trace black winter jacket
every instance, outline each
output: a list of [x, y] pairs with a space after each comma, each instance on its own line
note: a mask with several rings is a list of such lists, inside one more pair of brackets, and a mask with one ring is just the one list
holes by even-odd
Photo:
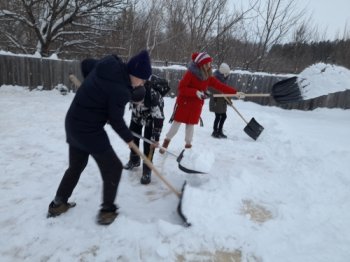
[[85, 72], [86, 77], [76, 94], [67, 113], [65, 123], [67, 142], [72, 146], [76, 147], [89, 153], [101, 153], [111, 148], [110, 142], [104, 127], [108, 121], [111, 126], [125, 142], [130, 142], [133, 138], [132, 134], [128, 128], [123, 118], [126, 104], [130, 101], [132, 88], [126, 66], [117, 56], [110, 55], [96, 62], [89, 68], [90, 72]]
[[167, 80], [159, 77], [155, 75], [152, 75], [149, 80], [146, 81], [145, 86], [146, 92], [145, 97], [143, 103], [136, 104], [130, 103], [130, 109], [132, 110], [132, 114], [131, 121], [135, 123], [140, 126], [146, 126], [147, 121], [151, 121], [152, 124], [151, 129], [152, 135], [151, 139], [155, 141], [159, 141], [160, 136], [163, 126], [164, 118], [164, 102], [163, 97], [167, 94], [170, 89], [170, 87]]

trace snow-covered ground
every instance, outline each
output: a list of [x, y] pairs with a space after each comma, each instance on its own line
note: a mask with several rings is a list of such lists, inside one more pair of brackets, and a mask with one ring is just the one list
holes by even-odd
[[[141, 168], [131, 172], [124, 170], [117, 197], [117, 203], [120, 207], [120, 214], [114, 223], [109, 226], [98, 226], [95, 221], [101, 198], [101, 178], [95, 162], [91, 158], [70, 201], [77, 201], [77, 206], [61, 217], [46, 219], [47, 206], [53, 197], [67, 165], [68, 148], [65, 142], [64, 118], [74, 94], [63, 96], [56, 90], [48, 91], [29, 91], [22, 87], [14, 86], [0, 86], [0, 261], [9, 261], [203, 261], [330, 262], [348, 262], [350, 255], [350, 138], [350, 111], [338, 109], [317, 109], [313, 111], [284, 110], [276, 107], [265, 107], [250, 102], [236, 101], [235, 105], [243, 116], [249, 120], [253, 117], [265, 128], [256, 142], [242, 131], [246, 124], [230, 107], [224, 129], [229, 138], [217, 140], [211, 137], [214, 114], [209, 113], [207, 101], [202, 112], [204, 127], [196, 126], [192, 150], [185, 151], [185, 158], [196, 157], [196, 168], [201, 163], [207, 174], [188, 174], [179, 170], [175, 157], [156, 153], [154, 163], [159, 172], [179, 191], [186, 180], [183, 211], [193, 226], [185, 228], [176, 211], [179, 200], [154, 174], [151, 185], [140, 185]], [[124, 164], [128, 159], [128, 146], [107, 126], [113, 146]], [[184, 146], [184, 128], [183, 126], [168, 148], [175, 154], [179, 154]], [[165, 98], [166, 119], [162, 139], [169, 128], [168, 122], [175, 99]], [[322, 89], [324, 93], [333, 92], [334, 79]], [[131, 112], [126, 109], [125, 120], [129, 122]]]

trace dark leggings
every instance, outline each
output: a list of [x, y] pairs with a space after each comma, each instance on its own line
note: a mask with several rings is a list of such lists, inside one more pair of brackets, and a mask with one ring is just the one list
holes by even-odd
[[[103, 198], [102, 209], [114, 211], [116, 207], [114, 203], [116, 196], [117, 190], [121, 176], [122, 170], [122, 164], [112, 148], [104, 152], [96, 154], [92, 154], [92, 156], [95, 160], [99, 168], [102, 177], [103, 183]], [[89, 155], [90, 154], [75, 147], [69, 146], [69, 166], [64, 175], [59, 186], [56, 194], [56, 198], [64, 202], [67, 202], [78, 182], [81, 174], [85, 168], [88, 162]]]
[[224, 123], [227, 117], [226, 113], [215, 113], [215, 117], [213, 129], [216, 131], [222, 130], [223, 128]]
[[[153, 127], [152, 128], [153, 124], [152, 120], [147, 119], [146, 123], [143, 136], [148, 139], [151, 139]], [[144, 141], [143, 144], [143, 152], [145, 156], [149, 158], [150, 162], [151, 161], [153, 160], [154, 150], [149, 157], [150, 151], [150, 144]], [[131, 121], [129, 129], [134, 132], [140, 135], [142, 135], [142, 130], [143, 126]], [[140, 161], [140, 157], [134, 152], [131, 149], [130, 154], [130, 159], [132, 162], [136, 162]], [[139, 137], [134, 137], [133, 139], [135, 144], [139, 147], [140, 141]], [[143, 166], [143, 172], [149, 172], [150, 170], [148, 166], [144, 163]]]

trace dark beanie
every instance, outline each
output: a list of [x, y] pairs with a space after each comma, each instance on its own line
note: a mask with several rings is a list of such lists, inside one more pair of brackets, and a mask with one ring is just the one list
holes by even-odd
[[127, 65], [128, 73], [136, 77], [144, 80], [148, 80], [152, 73], [152, 71], [149, 54], [146, 50], [144, 50], [139, 53], [131, 58], [128, 62]]
[[81, 71], [84, 78], [86, 78], [91, 71], [92, 71], [96, 64], [97, 64], [98, 60], [91, 58], [86, 58], [88, 59], [84, 59], [81, 64]]

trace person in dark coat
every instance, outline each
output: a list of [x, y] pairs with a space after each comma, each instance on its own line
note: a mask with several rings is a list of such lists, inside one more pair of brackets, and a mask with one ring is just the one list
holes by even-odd
[[[146, 94], [142, 103], [131, 103], [130, 106], [132, 113], [129, 129], [137, 134], [142, 135], [142, 130], [144, 126], [144, 137], [155, 142], [152, 146], [148, 142], [144, 141], [143, 146], [143, 151], [150, 161], [152, 161], [154, 153], [154, 148], [158, 146], [161, 132], [163, 127], [164, 118], [164, 102], [163, 98], [170, 89], [170, 87], [167, 80], [154, 75], [152, 75], [150, 79], [145, 83]], [[132, 150], [130, 150], [130, 155], [129, 162], [123, 167], [127, 170], [131, 170], [135, 167], [140, 166], [140, 157]], [[145, 185], [151, 183], [151, 170], [144, 162], [142, 166], [143, 171], [140, 183]], [[134, 141], [137, 146], [139, 146], [139, 138], [134, 136]]]
[[65, 172], [58, 188], [54, 200], [49, 204], [48, 217], [60, 215], [76, 204], [67, 202], [79, 180], [79, 179], [88, 162], [89, 154], [93, 157], [99, 168], [103, 182], [103, 195], [101, 207], [97, 217], [97, 223], [107, 225], [113, 222], [117, 215], [117, 206], [114, 204], [122, 171], [122, 164], [112, 147], [104, 127], [108, 122], [114, 130], [129, 146], [133, 140], [133, 136], [123, 119], [126, 104], [130, 101], [141, 101], [144, 97], [145, 92], [144, 83], [151, 76], [152, 71], [148, 52], [144, 50], [130, 59], [126, 65], [117, 55], [109, 55], [99, 60], [92, 59], [84, 60], [81, 65], [82, 73], [85, 78], [74, 98], [67, 113], [65, 121], [66, 139], [69, 146], [69, 167]]
[[[215, 113], [215, 118], [213, 126], [213, 131], [212, 136], [215, 138], [227, 138], [227, 136], [223, 133], [223, 129], [224, 123], [227, 117], [227, 103], [224, 97], [210, 97], [209, 104], [209, 109], [210, 111]], [[230, 73], [230, 67], [225, 63], [223, 63], [219, 66], [219, 70], [216, 70], [213, 75], [221, 82], [226, 84], [227, 82], [228, 77]], [[213, 88], [209, 88], [210, 92], [214, 93], [212, 94], [219, 93]]]

